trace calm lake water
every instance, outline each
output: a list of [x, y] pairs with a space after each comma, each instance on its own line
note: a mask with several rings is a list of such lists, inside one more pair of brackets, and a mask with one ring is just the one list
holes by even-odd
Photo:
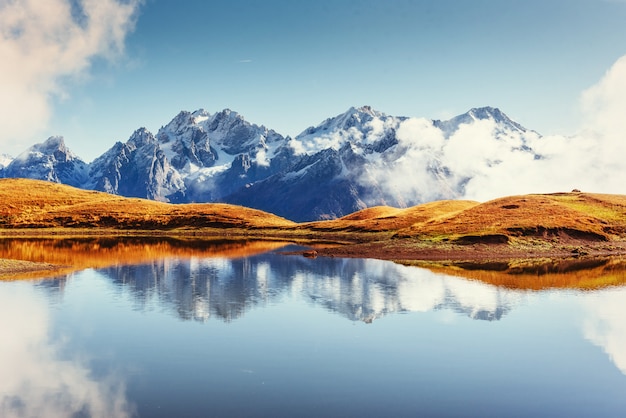
[[270, 252], [234, 258], [203, 256], [166, 256], [130, 265], [119, 263], [45, 280], [0, 282], [0, 417], [188, 417], [301, 416], [548, 417], [626, 417], [626, 287], [589, 291], [560, 290], [538, 291], [511, 290], [384, 261], [358, 259], [306, 258]]

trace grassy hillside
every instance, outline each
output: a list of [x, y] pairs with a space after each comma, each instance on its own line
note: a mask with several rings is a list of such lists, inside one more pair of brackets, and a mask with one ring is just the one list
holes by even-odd
[[402, 229], [421, 225], [425, 222], [452, 216], [480, 204], [478, 202], [463, 200], [446, 200], [428, 203], [404, 209], [400, 209], [383, 206], [368, 208], [335, 220], [322, 221], [302, 224], [302, 227], [318, 231], [334, 232], [341, 231], [364, 232], [394, 232]]
[[556, 194], [511, 196], [476, 205], [448, 216], [434, 217], [423, 222], [416, 223], [399, 231], [397, 236], [418, 238], [447, 240], [463, 243], [503, 243], [518, 239], [528, 239], [603, 241], [623, 238], [626, 233], [626, 195], [615, 195], [578, 193], [558, 193]]
[[242, 235], [293, 240], [340, 242], [346, 245], [320, 249], [321, 255], [368, 257], [400, 260], [491, 259], [509, 257], [562, 256], [574, 252], [578, 255], [626, 253], [626, 196], [584, 193], [563, 193], [504, 197], [483, 203], [463, 200], [438, 201], [403, 209], [380, 206], [366, 209], [336, 220], [302, 223], [298, 224], [262, 211], [226, 204], [192, 204], [176, 205], [142, 199], [126, 198], [99, 192], [82, 190], [54, 183], [20, 179], [0, 179], [0, 235], [70, 234], [141, 233], [168, 235]]
[[59, 184], [34, 180], [20, 179], [0, 179], [0, 228], [86, 228], [95, 227], [121, 229], [145, 229], [149, 230], [183, 228], [276, 228], [294, 225], [294, 223], [283, 218], [257, 210], [226, 204], [196, 204], [174, 205], [144, 199], [126, 198], [96, 191], [87, 191]]

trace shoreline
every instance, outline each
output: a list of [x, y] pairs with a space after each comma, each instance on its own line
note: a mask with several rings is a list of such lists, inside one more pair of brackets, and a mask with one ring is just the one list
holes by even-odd
[[[366, 258], [384, 260], [421, 267], [464, 266], [474, 270], [507, 270], [506, 266], [512, 264], [539, 265], [560, 260], [578, 260], [577, 264], [584, 264], [585, 260], [612, 257], [626, 257], [626, 241], [592, 242], [581, 240], [558, 245], [531, 245], [515, 246], [508, 244], [487, 244], [453, 245], [406, 239], [365, 242], [349, 242], [329, 239], [322, 234], [315, 241], [299, 234], [294, 235], [282, 233], [246, 234], [217, 234], [213, 231], [195, 234], [188, 230], [182, 234], [178, 231], [171, 235], [164, 231], [139, 231], [91, 230], [89, 234], [80, 234], [85, 231], [55, 229], [54, 231], [47, 230], [29, 231], [21, 230], [22, 234], [10, 236], [4, 235], [0, 232], [0, 240], [32, 240], [49, 239], [58, 240], [83, 238], [88, 239], [110, 238], [115, 240], [151, 238], [170, 239], [179, 242], [187, 242], [190, 238], [199, 242], [210, 242], [215, 239], [233, 241], [279, 241], [301, 245], [309, 248], [283, 254], [309, 257], [354, 258]], [[12, 257], [0, 259], [0, 281], [21, 278], [48, 277], [55, 274], [90, 267], [67, 260], [49, 260], [50, 262], [31, 261]]]
[[338, 246], [317, 248], [317, 255], [330, 257], [365, 258], [400, 261], [441, 261], [458, 262], [497, 261], [523, 259], [601, 257], [626, 255], [626, 241], [616, 241], [596, 242], [581, 240], [572, 241], [565, 243], [552, 243], [541, 245], [534, 245], [518, 243], [518, 245], [504, 244], [471, 244], [467, 245], [449, 244], [438, 244], [426, 241], [404, 240], [357, 243]]
[[0, 258], [0, 281], [5, 280], [12, 280], [34, 278], [44, 278], [62, 271], [68, 267], [44, 262], [36, 262], [16, 259]]

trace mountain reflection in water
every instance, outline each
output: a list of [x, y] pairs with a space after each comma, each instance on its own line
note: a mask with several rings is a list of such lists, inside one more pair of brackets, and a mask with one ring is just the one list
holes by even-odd
[[[277, 249], [288, 250], [286, 242], [250, 240], [200, 239], [175, 239], [160, 237], [92, 238], [63, 239], [0, 239], [0, 258], [15, 258], [70, 266], [69, 272], [93, 267], [119, 286], [121, 291], [130, 291], [138, 307], [146, 306], [150, 301], [157, 300], [181, 318], [204, 321], [213, 316], [228, 321], [240, 317], [252, 306], [274, 302], [285, 292], [302, 292], [310, 301], [353, 320], [369, 322], [388, 313], [450, 309], [476, 319], [499, 320], [524, 293], [516, 293], [412, 267], [406, 267], [384, 261], [365, 259], [306, 258], [268, 252]], [[63, 276], [40, 283], [45, 287], [63, 289], [64, 280]]]
[[[289, 243], [278, 241], [143, 237], [106, 238], [93, 237], [65, 239], [0, 239], [0, 258], [15, 258], [70, 266], [67, 271], [95, 268], [123, 290], [131, 293], [138, 307], [146, 306], [150, 301], [159, 301], [182, 319], [206, 320], [212, 316], [229, 321], [242, 316], [250, 307], [275, 302], [286, 292], [300, 291], [312, 302], [351, 319], [369, 322], [388, 313], [447, 309], [481, 320], [498, 320], [524, 297], [525, 291], [557, 287], [591, 288], [626, 282], [626, 261], [621, 258], [589, 260], [557, 260], [531, 265], [514, 262], [505, 263], [506, 268], [481, 270], [481, 264], [461, 264], [455, 267], [433, 267], [429, 270], [369, 259], [306, 258], [272, 253], [277, 250], [287, 251]], [[63, 277], [46, 282], [45, 286], [63, 288]]]
[[0, 247], [39, 258], [42, 250], [54, 259], [66, 259], [74, 250], [86, 270], [39, 281], [0, 282], [0, 328], [6, 338], [0, 340], [0, 416], [347, 416], [414, 416], [423, 413], [429, 416], [624, 416], [626, 380], [626, 287], [609, 287], [598, 290], [519, 290], [384, 261], [361, 259], [307, 258], [281, 253], [295, 249], [282, 243], [234, 242], [123, 241], [106, 244], [91, 239], [68, 242], [38, 240]]
[[[155, 302], [183, 320], [205, 321], [212, 317], [228, 321], [241, 317], [252, 307], [278, 302], [285, 293], [299, 292], [312, 303], [323, 306], [330, 311], [336, 312], [351, 320], [368, 322], [391, 313], [397, 313], [446, 309], [480, 320], [498, 320], [524, 297], [524, 292], [508, 290], [431, 272], [424, 269], [403, 266], [385, 261], [366, 259], [307, 258], [276, 253], [265, 253], [260, 255], [242, 258], [165, 258], [137, 265], [121, 265], [97, 270], [99, 274], [105, 276], [123, 292], [129, 292], [137, 307], [141, 309]], [[41, 283], [45, 286], [63, 288], [63, 279]]]

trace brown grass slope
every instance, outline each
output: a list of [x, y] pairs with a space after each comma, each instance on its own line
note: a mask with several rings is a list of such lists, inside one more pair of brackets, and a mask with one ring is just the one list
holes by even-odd
[[100, 192], [82, 190], [54, 183], [22, 179], [0, 179], [0, 229], [26, 231], [43, 228], [76, 229], [97, 229], [176, 231], [194, 231], [203, 229], [241, 231], [258, 230], [269, 237], [274, 236], [320, 239], [341, 239], [342, 242], [385, 242], [385, 246], [398, 249], [397, 242], [406, 241], [404, 253], [413, 251], [417, 242], [421, 248], [450, 245], [517, 244], [521, 242], [531, 245], [549, 243], [625, 241], [626, 235], [626, 196], [584, 193], [562, 193], [505, 197], [484, 203], [461, 200], [452, 200], [432, 202], [405, 209], [400, 209], [382, 206], [366, 209], [335, 220], [304, 223], [299, 224], [262, 211], [226, 204], [186, 204], [176, 205], [142, 199], [127, 198]]
[[557, 240], [608, 241], [625, 238], [626, 232], [626, 196], [620, 195], [581, 193], [556, 193], [551, 194], [514, 196], [497, 199], [477, 205], [447, 217], [432, 218], [424, 222], [414, 224], [398, 232], [397, 238], [407, 238], [438, 239], [462, 243], [506, 243], [513, 239], [524, 240], [540, 239], [547, 240]]
[[368, 241], [362, 241], [355, 245], [318, 250], [319, 255], [388, 259], [405, 262], [420, 260], [438, 262], [480, 261], [478, 268], [490, 268], [489, 263], [494, 260], [575, 257], [586, 256], [593, 257], [626, 254], [626, 196], [588, 193], [557, 193], [551, 194], [514, 196], [506, 197], [479, 204], [466, 202], [457, 211], [445, 210], [447, 202], [437, 202], [408, 209], [406, 213], [416, 212], [424, 216], [416, 216], [410, 224], [400, 228], [396, 232], [373, 234]]
[[392, 232], [431, 220], [435, 220], [444, 217], [448, 217], [478, 205], [479, 202], [463, 200], [445, 200], [427, 203], [405, 209], [401, 209], [383, 206], [368, 208], [335, 220], [322, 221], [302, 224], [302, 227], [318, 231], [385, 232]]
[[235, 205], [221, 204], [195, 204], [175, 205], [143, 199], [127, 198], [100, 192], [83, 190], [60, 184], [35, 180], [21, 179], [0, 179], [0, 228], [89, 228], [94, 227], [120, 229], [142, 229], [146, 230], [184, 228], [279, 228], [294, 225], [293, 222], [265, 212]]

